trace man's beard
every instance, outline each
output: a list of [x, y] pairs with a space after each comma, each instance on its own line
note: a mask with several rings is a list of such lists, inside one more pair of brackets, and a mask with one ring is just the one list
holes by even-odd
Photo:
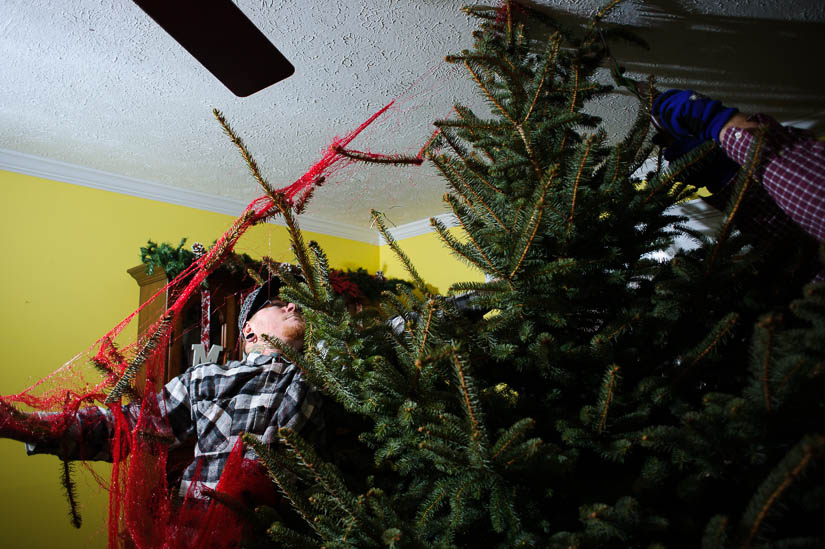
[[303, 346], [305, 332], [306, 326], [304, 320], [301, 318], [284, 326], [282, 330], [282, 340], [297, 350], [300, 350]]

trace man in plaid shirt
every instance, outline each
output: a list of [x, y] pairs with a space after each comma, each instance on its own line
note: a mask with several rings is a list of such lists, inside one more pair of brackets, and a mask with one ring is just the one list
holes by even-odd
[[[303, 377], [300, 370], [264, 339], [263, 335], [273, 336], [298, 350], [303, 346], [305, 324], [302, 314], [294, 303], [286, 303], [270, 296], [276, 290], [272, 279], [245, 298], [239, 317], [239, 324], [245, 343], [245, 359], [221, 365], [212, 363], [197, 364], [167, 383], [159, 397], [170, 427], [160, 426], [161, 433], [170, 435], [171, 448], [195, 439], [194, 460], [184, 469], [179, 494], [200, 497], [203, 488], [215, 489], [231, 452], [242, 433], [252, 433], [268, 444], [276, 442], [278, 428], [289, 428], [311, 438], [324, 427], [319, 413], [320, 395]], [[112, 460], [111, 448], [114, 431], [114, 418], [111, 410], [103, 407], [88, 407], [80, 410], [61, 438], [44, 437], [31, 430], [16, 432], [0, 424], [0, 435], [25, 442], [29, 453], [53, 453], [67, 459]], [[121, 407], [131, 429], [136, 425], [141, 410], [139, 401]], [[253, 460], [257, 457], [251, 449], [246, 449], [245, 458]], [[46, 423], [49, 417], [41, 417]]]
[[667, 160], [674, 160], [711, 138], [720, 146], [721, 150], [709, 166], [694, 178], [703, 178], [714, 195], [709, 201], [718, 207], [723, 207], [727, 200], [725, 195], [731, 191], [729, 184], [738, 167], [746, 163], [748, 154], [758, 138], [758, 128], [766, 129], [754, 175], [755, 180], [762, 185], [753, 187], [742, 206], [744, 215], [739, 214], [746, 228], [761, 236], [779, 235], [798, 226], [819, 242], [825, 239], [825, 141], [817, 140], [811, 133], [792, 127], [784, 127], [767, 115], [759, 114], [748, 117], [694, 91], [673, 89], [662, 93], [655, 99], [652, 113], [655, 124], [676, 140], [665, 153]]

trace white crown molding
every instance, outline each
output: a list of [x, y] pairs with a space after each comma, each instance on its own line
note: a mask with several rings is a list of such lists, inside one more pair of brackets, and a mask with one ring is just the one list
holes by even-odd
[[[335, 222], [300, 214], [297, 218], [301, 229], [307, 231], [328, 235], [375, 245], [379, 245], [379, 235], [377, 231], [373, 229]], [[286, 226], [283, 222], [278, 219], [275, 221], [279, 225]]]
[[[54, 160], [8, 150], [0, 149], [0, 170], [8, 171], [112, 192], [234, 216], [240, 215], [247, 205], [241, 201], [215, 196], [200, 192], [170, 187], [153, 182], [124, 176]], [[387, 244], [378, 231], [302, 215], [298, 219], [303, 230], [376, 245]], [[720, 212], [698, 199], [680, 204], [673, 209], [674, 214], [686, 216], [707, 230], [718, 225], [722, 217]], [[434, 232], [430, 224], [431, 219], [427, 218], [388, 229], [390, 233], [397, 241]], [[452, 214], [442, 214], [435, 217], [449, 227], [457, 226], [457, 222]], [[277, 219], [271, 223], [281, 226], [285, 224]]]
[[[81, 186], [207, 211], [235, 216], [240, 215], [247, 205], [241, 201], [215, 196], [200, 192], [170, 187], [150, 181], [129, 177], [59, 161], [0, 148], [0, 170], [8, 171]], [[298, 220], [303, 230], [377, 245], [380, 241], [376, 230], [319, 219], [308, 216], [299, 216]], [[282, 226], [283, 222], [276, 219], [271, 223]]]
[[[431, 217], [400, 225], [395, 227], [389, 228], [390, 235], [397, 241], [434, 232], [430, 222]], [[434, 217], [449, 227], [457, 226], [457, 222], [453, 214], [442, 214]], [[388, 242], [379, 234], [379, 244], [384, 245]]]

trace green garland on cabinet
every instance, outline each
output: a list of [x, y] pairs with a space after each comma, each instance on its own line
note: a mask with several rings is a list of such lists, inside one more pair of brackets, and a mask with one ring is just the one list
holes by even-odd
[[[395, 278], [385, 278], [379, 270], [376, 274], [370, 274], [364, 267], [356, 270], [333, 270], [332, 283], [337, 293], [347, 296], [356, 302], [373, 301], [378, 299], [383, 291], [394, 292], [399, 284], [408, 288], [413, 288], [410, 282]], [[189, 267], [196, 259], [208, 251], [205, 247], [195, 242], [190, 249], [183, 247], [188, 240], [184, 236], [176, 246], [166, 242], [158, 243], [148, 239], [146, 246], [140, 248], [141, 261], [146, 265], [146, 273], [151, 276], [159, 266], [171, 280]], [[249, 272], [263, 272], [262, 263], [247, 254], [233, 254], [218, 269], [229, 272], [240, 277], [248, 276]]]

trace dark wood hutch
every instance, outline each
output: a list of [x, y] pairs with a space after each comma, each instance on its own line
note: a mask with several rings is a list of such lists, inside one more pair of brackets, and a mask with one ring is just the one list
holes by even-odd
[[[239, 332], [237, 324], [242, 295], [251, 289], [255, 282], [246, 277], [239, 277], [228, 272], [217, 270], [206, 279], [211, 302], [210, 321], [210, 345], [220, 345], [223, 349], [217, 359], [218, 363], [240, 358], [241, 354], [238, 339]], [[194, 352], [192, 346], [201, 343], [201, 295], [196, 292], [188, 302], [181, 313], [174, 321], [168, 350], [163, 383], [185, 371], [193, 362]], [[145, 265], [141, 264], [126, 270], [136, 281], [139, 287], [139, 302], [141, 306], [168, 284], [167, 275], [161, 267], [156, 267], [153, 274], [147, 274]], [[152, 324], [157, 321], [175, 297], [164, 293], [139, 312], [138, 319], [138, 333], [142, 336]]]

